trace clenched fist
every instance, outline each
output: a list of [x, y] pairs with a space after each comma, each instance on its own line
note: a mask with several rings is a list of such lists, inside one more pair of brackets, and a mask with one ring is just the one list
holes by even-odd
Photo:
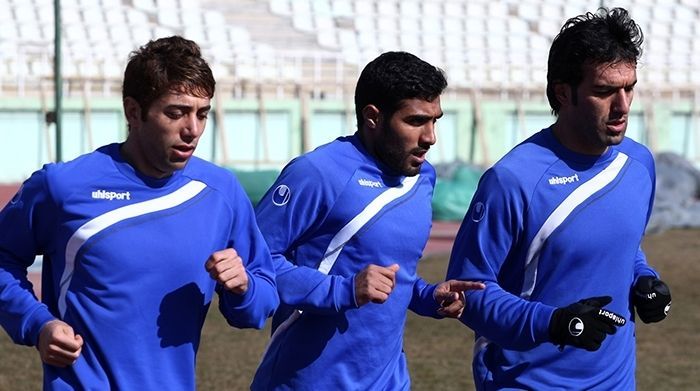
[[394, 289], [396, 282], [396, 273], [399, 269], [399, 264], [393, 264], [387, 267], [384, 267], [371, 264], [359, 272], [355, 277], [355, 299], [358, 306], [366, 305], [368, 302], [379, 303], [383, 303], [388, 299], [389, 295]]
[[215, 252], [209, 257], [205, 264], [205, 267], [211, 278], [219, 283], [226, 289], [236, 294], [244, 294], [248, 289], [248, 276], [241, 257], [237, 253], [235, 249], [231, 248]]
[[42, 361], [47, 364], [59, 367], [65, 367], [73, 364], [79, 358], [83, 344], [83, 340], [81, 336], [76, 334], [71, 326], [60, 320], [56, 319], [48, 322], [41, 329], [37, 345]]

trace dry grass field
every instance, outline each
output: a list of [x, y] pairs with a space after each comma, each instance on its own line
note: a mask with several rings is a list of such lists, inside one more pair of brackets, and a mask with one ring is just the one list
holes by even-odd
[[[673, 296], [673, 309], [670, 317], [662, 323], [650, 325], [641, 324], [637, 326], [638, 344], [638, 360], [637, 377], [639, 390], [697, 390], [700, 373], [700, 336], [693, 327], [700, 322], [700, 230], [677, 230], [647, 237], [644, 246], [651, 264], [657, 268], [671, 288]], [[406, 330], [405, 349], [408, 355], [414, 390], [473, 390], [471, 364], [472, 332], [456, 321], [420, 318], [410, 314]], [[234, 330], [228, 327], [218, 312], [211, 310], [204, 328], [198, 359], [198, 382], [200, 390], [246, 390], [270, 331]], [[41, 386], [41, 372], [38, 355], [34, 349], [12, 345], [3, 332], [0, 336], [0, 390], [39, 390]], [[423, 260], [420, 273], [430, 282], [443, 278], [448, 256], [434, 256]]]

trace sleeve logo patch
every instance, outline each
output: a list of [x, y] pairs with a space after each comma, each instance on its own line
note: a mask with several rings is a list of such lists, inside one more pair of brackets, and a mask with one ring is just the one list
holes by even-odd
[[291, 191], [287, 185], [281, 184], [275, 189], [272, 195], [272, 201], [274, 205], [278, 206], [282, 206], [288, 203], [290, 198]]
[[22, 184], [18, 191], [10, 201], [10, 204], [13, 205], [17, 203], [20, 199], [23, 191], [24, 185], [25, 184]]
[[481, 202], [477, 202], [474, 206], [471, 213], [471, 217], [472, 221], [477, 222], [481, 221], [484, 217], [485, 216], [486, 206]]

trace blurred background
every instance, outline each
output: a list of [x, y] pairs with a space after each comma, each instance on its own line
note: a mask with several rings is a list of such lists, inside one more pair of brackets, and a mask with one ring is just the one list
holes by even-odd
[[[467, 208], [481, 173], [521, 140], [554, 122], [545, 95], [547, 56], [551, 42], [567, 19], [603, 7], [626, 7], [646, 35], [627, 135], [648, 146], [656, 154], [657, 174], [656, 200], [648, 231], [643, 247], [674, 291], [674, 315], [660, 326], [639, 326], [638, 377], [640, 390], [697, 389], [699, 337], [694, 327], [700, 320], [697, 274], [700, 261], [700, 65], [700, 0], [113, 0], [0, 0], [0, 131], [3, 149], [0, 155], [0, 208], [11, 198], [23, 180], [45, 163], [68, 160], [106, 144], [126, 139], [126, 126], [121, 107], [121, 78], [130, 52], [152, 39], [176, 34], [198, 41], [217, 78], [217, 90], [207, 128], [195, 154], [236, 172], [253, 203], [257, 202], [283, 166], [295, 156], [356, 130], [353, 100], [355, 82], [363, 66], [384, 51], [406, 50], [445, 70], [450, 85], [441, 100], [445, 116], [438, 121], [438, 142], [427, 155], [439, 173], [433, 200], [434, 224], [420, 273], [431, 281], [442, 279], [455, 231]], [[439, 333], [429, 321], [410, 316], [405, 337], [415, 389], [473, 389], [470, 372], [471, 334], [458, 324], [441, 324]], [[198, 383], [201, 389], [246, 389], [267, 340], [267, 333], [241, 331], [233, 334], [217, 312], [210, 311], [198, 359]], [[41, 367], [35, 351], [14, 345], [0, 332], [0, 356], [13, 358], [0, 361], [0, 390], [40, 389]], [[40, 256], [30, 270], [35, 291], [40, 295]]]
[[125, 140], [126, 126], [121, 107], [121, 77], [130, 52], [152, 39], [177, 34], [198, 41], [218, 80], [213, 112], [196, 155], [235, 170], [255, 203], [285, 164], [294, 157], [336, 137], [353, 133], [356, 128], [353, 100], [355, 81], [365, 64], [386, 50], [406, 50], [445, 70], [450, 85], [441, 99], [445, 115], [438, 123], [438, 141], [427, 157], [438, 169], [439, 178], [435, 196], [435, 217], [439, 220], [460, 220], [481, 172], [521, 140], [554, 122], [545, 95], [547, 56], [551, 42], [567, 19], [603, 6], [627, 8], [645, 33], [644, 52], [638, 67], [638, 82], [627, 134], [658, 154], [672, 153], [674, 164], [681, 164], [694, 180], [699, 176], [692, 169], [700, 165], [700, 45], [700, 0], [549, 0], [182, 0], [0, 0], [0, 124], [4, 149], [0, 157], [0, 181], [10, 196], [24, 179], [47, 162], [68, 160], [108, 143]]

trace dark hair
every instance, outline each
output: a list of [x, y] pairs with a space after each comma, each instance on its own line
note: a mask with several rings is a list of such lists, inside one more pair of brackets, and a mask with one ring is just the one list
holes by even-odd
[[[554, 94], [554, 85], [560, 83], [570, 84], [574, 92], [583, 78], [584, 66], [608, 63], [628, 63], [636, 65], [642, 51], [643, 34], [640, 28], [630, 17], [627, 11], [622, 8], [614, 8], [610, 10], [601, 6], [594, 15], [590, 12], [567, 20], [560, 32], [555, 38], [550, 49], [548, 61], [547, 84], [547, 97], [554, 114], [558, 114], [561, 105]], [[573, 94], [573, 100], [577, 94]]]
[[173, 36], [150, 41], [135, 51], [131, 52], [124, 76], [122, 92], [123, 98], [130, 97], [138, 102], [142, 110], [142, 117], [145, 121], [147, 112], [153, 102], [168, 91], [181, 91], [195, 96], [212, 98], [215, 90], [215, 81], [211, 70], [206, 61], [202, 58], [199, 46], [193, 41], [177, 36]]
[[385, 52], [365, 66], [359, 77], [355, 92], [355, 106], [358, 130], [362, 128], [363, 119], [362, 112], [363, 108], [370, 104], [375, 105], [386, 116], [390, 117], [399, 107], [400, 101], [405, 99], [420, 98], [431, 101], [440, 95], [447, 85], [443, 71], [436, 67], [407, 52]]

